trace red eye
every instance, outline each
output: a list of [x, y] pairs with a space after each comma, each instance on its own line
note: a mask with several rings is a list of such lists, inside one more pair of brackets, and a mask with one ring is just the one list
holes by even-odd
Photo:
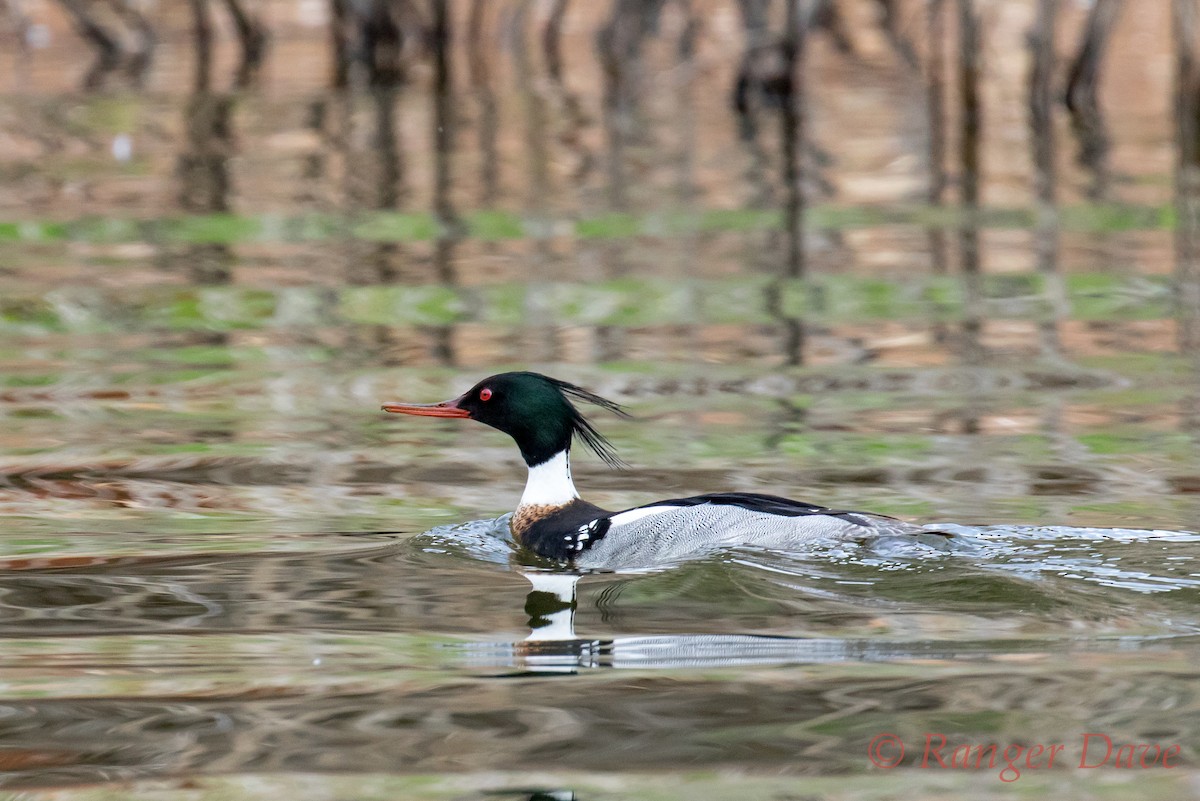
[[479, 396], [480, 400], [484, 401], [488, 401], [492, 396], [492, 391], [488, 388], [484, 388], [480, 391]]

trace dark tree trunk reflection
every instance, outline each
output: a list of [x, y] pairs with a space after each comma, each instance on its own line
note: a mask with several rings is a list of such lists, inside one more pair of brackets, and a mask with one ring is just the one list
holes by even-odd
[[1038, 324], [1043, 355], [1056, 359], [1060, 354], [1058, 323], [1064, 315], [1065, 294], [1061, 277], [1058, 273], [1059, 225], [1056, 196], [1057, 173], [1056, 164], [1056, 140], [1052, 114], [1054, 108], [1052, 83], [1055, 65], [1054, 45], [1058, 0], [1039, 0], [1037, 21], [1030, 35], [1032, 62], [1029, 81], [1029, 107], [1037, 220], [1034, 233], [1037, 267], [1044, 283], [1044, 290], [1048, 305]]
[[1177, 328], [1177, 345], [1180, 353], [1190, 364], [1197, 379], [1197, 389], [1186, 399], [1182, 417], [1185, 429], [1200, 433], [1200, 15], [1194, 0], [1173, 0], [1173, 30], [1175, 53], [1175, 136], [1177, 151], [1175, 182], [1175, 264], [1174, 281]]
[[[176, 170], [180, 187], [178, 199], [181, 209], [196, 215], [228, 212], [231, 187], [228, 162], [233, 150], [232, 127], [233, 105], [230, 96], [199, 91], [190, 98], [185, 108], [185, 148], [178, 158]], [[232, 276], [233, 253], [227, 243], [198, 243], [187, 246], [183, 255], [191, 281], [200, 284], [215, 284], [228, 283]]]
[[1122, 0], [1096, 0], [1089, 13], [1082, 41], [1069, 69], [1065, 100], [1071, 114], [1072, 126], [1079, 141], [1079, 163], [1092, 173], [1092, 181], [1088, 191], [1089, 197], [1096, 200], [1106, 198], [1109, 180], [1107, 161], [1109, 146], [1109, 135], [1098, 97], [1101, 69], [1107, 44], [1120, 12]]
[[964, 217], [958, 229], [959, 249], [964, 291], [964, 305], [962, 327], [964, 357], [969, 364], [978, 364], [984, 356], [981, 338], [983, 322], [983, 290], [979, 239], [980, 163], [982, 112], [979, 84], [980, 77], [979, 22], [974, 6], [974, 0], [957, 0], [959, 33], [958, 79], [960, 99], [959, 140], [959, 170], [960, 200]]

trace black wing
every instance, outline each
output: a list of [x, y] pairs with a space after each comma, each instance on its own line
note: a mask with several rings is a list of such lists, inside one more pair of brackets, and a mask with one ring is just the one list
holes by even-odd
[[[750, 511], [789, 517], [796, 517], [814, 515], [823, 515], [841, 518], [858, 524], [861, 519], [854, 519], [862, 514], [848, 510], [838, 510], [778, 496], [754, 493], [728, 492], [657, 501], [635, 509], [663, 506], [697, 506], [706, 504], [736, 506]], [[884, 517], [881, 515], [872, 515], [872, 517]]]

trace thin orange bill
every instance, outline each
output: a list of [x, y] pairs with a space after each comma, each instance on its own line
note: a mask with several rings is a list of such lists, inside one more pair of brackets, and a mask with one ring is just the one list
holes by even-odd
[[385, 412], [423, 416], [447, 418], [466, 418], [470, 416], [470, 411], [455, 406], [455, 401], [447, 401], [435, 404], [384, 403], [381, 408]]

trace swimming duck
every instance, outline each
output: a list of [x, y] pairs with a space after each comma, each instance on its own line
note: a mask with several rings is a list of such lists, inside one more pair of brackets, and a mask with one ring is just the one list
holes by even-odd
[[833, 509], [771, 495], [735, 491], [663, 500], [613, 513], [580, 498], [572, 479], [569, 450], [576, 437], [611, 467], [623, 466], [608, 440], [577, 410], [574, 401], [589, 403], [620, 416], [629, 416], [620, 405], [573, 384], [534, 372], [509, 372], [487, 377], [458, 398], [434, 404], [386, 403], [381, 408], [387, 412], [441, 418], [472, 418], [512, 436], [528, 468], [527, 484], [509, 524], [515, 541], [540, 556], [580, 567], [609, 567], [657, 564], [724, 547], [753, 546], [784, 550], [817, 540], [860, 540], [880, 536], [922, 534], [927, 530], [897, 519], [869, 513]]

